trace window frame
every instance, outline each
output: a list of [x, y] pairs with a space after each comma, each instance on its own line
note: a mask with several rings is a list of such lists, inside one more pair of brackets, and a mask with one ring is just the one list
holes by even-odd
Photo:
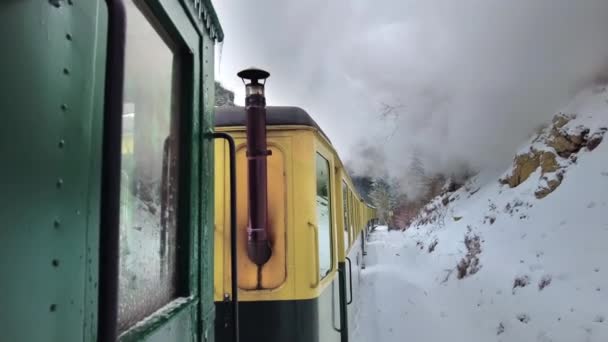
[[350, 203], [349, 208], [351, 214], [350, 217], [349, 234], [350, 238], [349, 240], [351, 246], [354, 240], [354, 228], [356, 223], [355, 222], [355, 215], [356, 217], [354, 202], [354, 195], [352, 189], [349, 189], [349, 199]]
[[333, 176], [331, 158], [328, 158], [326, 154], [319, 149], [316, 149], [314, 154], [315, 176], [315, 206], [317, 193], [316, 189], [318, 185], [317, 168], [317, 162], [319, 157], [325, 161], [327, 166], [327, 178], [328, 204], [329, 236], [330, 254], [329, 252], [330, 258], [329, 268], [323, 275], [321, 272], [321, 246], [320, 242], [321, 234], [318, 215], [316, 218], [317, 240], [316, 246], [317, 245], [316, 257], [318, 261], [318, 268], [317, 270], [319, 282], [321, 282], [329, 277], [336, 269], [335, 265], [336, 261], [336, 251], [337, 249], [335, 235], [335, 224], [333, 217], [335, 211], [333, 207], [334, 206], [334, 202], [332, 194]]
[[[199, 331], [195, 327], [201, 324], [196, 315], [186, 313], [197, 312], [196, 307], [201, 305], [199, 298], [202, 292], [201, 286], [202, 262], [199, 239], [204, 219], [200, 214], [202, 204], [201, 169], [203, 165], [196, 160], [204, 160], [202, 152], [204, 140], [197, 138], [205, 123], [196, 118], [201, 115], [203, 108], [203, 83], [202, 77], [204, 40], [203, 35], [191, 20], [186, 8], [174, 5], [165, 0], [131, 0], [173, 53], [172, 109], [178, 111], [177, 115], [178, 145], [177, 149], [179, 158], [177, 162], [178, 172], [176, 226], [176, 241], [179, 247], [177, 253], [178, 295], [163, 306], [120, 333], [119, 341], [131, 341], [142, 340], [179, 319], [190, 319], [194, 331]], [[213, 142], [206, 142], [210, 147]]]
[[[344, 211], [344, 217], [342, 218], [344, 227], [343, 228], [343, 233], [347, 235], [347, 241], [349, 241], [349, 245], [350, 245], [350, 238], [349, 223], [350, 217], [348, 196], [349, 192], [349, 187], [345, 179], [342, 179], [342, 201], [343, 206], [342, 210]], [[345, 246], [345, 250], [349, 247]]]

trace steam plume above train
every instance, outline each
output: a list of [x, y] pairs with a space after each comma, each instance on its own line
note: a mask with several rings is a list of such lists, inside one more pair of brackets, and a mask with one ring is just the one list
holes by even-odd
[[220, 78], [234, 90], [242, 88], [231, 77], [239, 67], [255, 64], [272, 69], [275, 76], [268, 95], [269, 103], [296, 105], [306, 108], [329, 135], [338, 148], [360, 171], [391, 172], [394, 176], [407, 178], [407, 168], [414, 152], [429, 170], [446, 172], [465, 164], [480, 168], [502, 165], [522, 141], [588, 83], [607, 78], [608, 54], [608, 0], [520, 0], [456, 1], [388, 0], [380, 2], [360, 1], [268, 1], [250, 2], [227, 1], [217, 4], [218, 11], [224, 14], [227, 40], [222, 52]]

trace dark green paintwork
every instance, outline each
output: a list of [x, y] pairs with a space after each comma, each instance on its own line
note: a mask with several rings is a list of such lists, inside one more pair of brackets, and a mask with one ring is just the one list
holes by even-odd
[[202, 67], [201, 71], [203, 92], [202, 93], [202, 131], [197, 138], [201, 140], [201, 147], [200, 151], [202, 160], [200, 189], [201, 197], [200, 204], [201, 212], [201, 223], [200, 264], [201, 280], [200, 284], [201, 312], [201, 333], [202, 341], [215, 342], [214, 331], [215, 309], [213, 297], [214, 293], [213, 283], [214, 265], [213, 261], [214, 251], [214, 184], [213, 180], [214, 174], [214, 143], [211, 135], [214, 125], [213, 119], [214, 115], [215, 91], [214, 58], [214, 42], [209, 35], [203, 35], [201, 61]]
[[[56, 0], [7, 0], [0, 2], [0, 44], [5, 48], [0, 56], [0, 114], [3, 120], [0, 126], [0, 326], [1, 341], [97, 341], [97, 321], [101, 140], [104, 97], [106, 36], [108, 15], [105, 0], [76, 1]], [[186, 132], [191, 132], [182, 143], [190, 158], [184, 177], [190, 181], [184, 186], [188, 208], [180, 216], [189, 229], [182, 241], [190, 258], [185, 262], [189, 300], [154, 317], [121, 337], [125, 341], [212, 341], [214, 312], [212, 294], [213, 196], [212, 177], [213, 155], [212, 142], [205, 133], [212, 132], [214, 40], [224, 38], [212, 7], [205, 7], [207, 18], [192, 16], [196, 11], [193, 0], [151, 0], [146, 2], [159, 16], [160, 22], [186, 45], [182, 52], [189, 61], [185, 101]]]
[[192, 322], [196, 322], [197, 313], [196, 311], [198, 300], [192, 297], [185, 302], [181, 304], [164, 311], [162, 314], [153, 316], [143, 324], [133, 328], [121, 336], [120, 340], [123, 342], [142, 341], [189, 341], [195, 338], [194, 333], [196, 328]]
[[97, 268], [97, 243], [99, 195], [100, 124], [104, 78], [104, 56], [103, 52], [106, 16], [105, 8], [96, 1], [80, 1], [57, 8], [44, 1], [34, 0], [0, 1], [0, 44], [4, 47], [0, 58], [0, 106], [2, 121], [0, 128], [0, 267], [0, 327], [2, 341], [79, 341], [95, 339]]
[[213, 141], [203, 132], [212, 132], [212, 125], [214, 94], [213, 88], [209, 89], [214, 83], [214, 41], [210, 38], [208, 30], [202, 30], [197, 17], [192, 16], [192, 1], [188, 0], [178, 2], [174, 0], [152, 0], [147, 2], [163, 27], [167, 30], [174, 40], [179, 41], [184, 45], [180, 53], [180, 59], [187, 65], [182, 84], [182, 99], [185, 110], [182, 118], [186, 123], [182, 130], [190, 133], [182, 142], [187, 158], [186, 163], [191, 165], [184, 176], [189, 182], [182, 184], [181, 193], [186, 196], [180, 199], [187, 204], [180, 206], [185, 209], [180, 213], [182, 227], [187, 226], [189, 231], [181, 242], [189, 248], [189, 258], [183, 265], [188, 274], [188, 295], [194, 299], [179, 307], [161, 311], [144, 324], [121, 335], [121, 341], [213, 341], [212, 323], [214, 315], [213, 299], [212, 295], [213, 289], [212, 249], [213, 243], [213, 148]]

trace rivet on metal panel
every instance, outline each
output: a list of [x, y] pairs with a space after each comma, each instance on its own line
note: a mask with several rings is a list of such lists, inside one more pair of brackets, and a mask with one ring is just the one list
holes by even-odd
[[61, 139], [59, 142], [58, 146], [60, 147], [58, 148], [63, 148], [65, 145], [65, 140]]
[[71, 5], [73, 5], [73, 0], [68, 0], [68, 4]]
[[55, 304], [51, 304], [50, 306], [50, 310], [51, 312], [55, 312], [57, 309], [57, 305]]
[[63, 72], [65, 75], [69, 75], [70, 72], [69, 69], [65, 68], [64, 67]]
[[58, 229], [60, 227], [61, 223], [59, 219], [55, 219], [53, 223], [54, 228]]
[[59, 260], [55, 259], [52, 260], [52, 264], [54, 267], [58, 267], [59, 265]]
[[49, 0], [49, 3], [55, 7], [57, 8], [61, 7], [61, 5], [63, 1], [64, 0]]
[[69, 33], [66, 34], [66, 39], [70, 41], [72, 40], [72, 35]]
[[67, 104], [62, 104], [61, 106], [61, 110], [65, 112], [65, 110], [66, 112], [68, 108]]
[[63, 180], [60, 178], [59, 178], [56, 183], [56, 186], [59, 188], [61, 188], [63, 184]]

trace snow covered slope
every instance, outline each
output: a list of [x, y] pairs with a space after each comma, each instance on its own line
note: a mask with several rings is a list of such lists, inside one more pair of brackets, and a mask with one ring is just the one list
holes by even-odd
[[404, 232], [380, 230], [371, 236], [367, 267], [363, 274], [363, 311], [356, 326], [355, 341], [402, 341], [439, 342], [514, 341], [567, 342], [608, 341], [608, 142], [600, 140], [608, 125], [608, 92], [604, 86], [582, 92], [544, 131], [520, 149], [511, 168], [502, 174], [484, 172], [455, 192], [435, 199], [413, 225]]

